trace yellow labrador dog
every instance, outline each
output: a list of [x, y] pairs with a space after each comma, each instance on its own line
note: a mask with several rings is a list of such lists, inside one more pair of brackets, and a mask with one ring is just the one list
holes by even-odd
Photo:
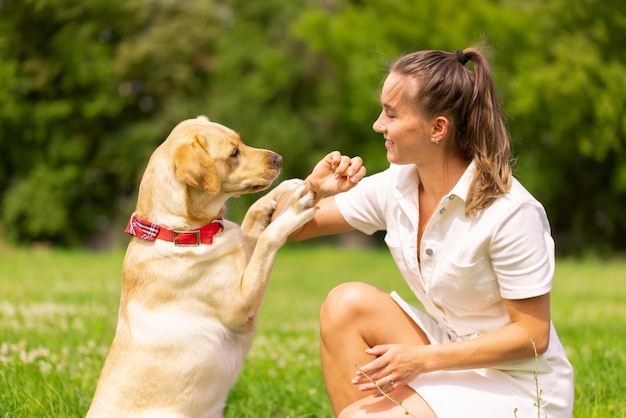
[[[274, 152], [245, 146], [235, 132], [204, 117], [181, 122], [152, 155], [141, 181], [136, 209], [126, 231], [133, 235], [124, 259], [122, 288], [116, 333], [102, 371], [87, 417], [220, 417], [230, 388], [234, 385], [250, 345], [267, 283], [277, 251], [285, 242], [288, 235], [314, 217], [313, 196], [296, 180], [285, 181], [251, 206], [241, 225], [220, 219], [224, 204], [229, 197], [260, 191], [269, 187], [279, 174], [282, 158]], [[280, 194], [295, 189], [295, 193], [285, 210], [270, 224], [270, 220]]]

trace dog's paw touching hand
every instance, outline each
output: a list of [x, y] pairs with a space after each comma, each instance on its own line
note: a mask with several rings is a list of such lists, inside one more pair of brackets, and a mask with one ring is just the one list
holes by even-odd
[[279, 200], [281, 196], [294, 190], [305, 182], [299, 179], [290, 179], [282, 182], [264, 196], [255, 202], [250, 208], [245, 218], [242, 223], [242, 229], [249, 232], [253, 232], [257, 235], [270, 224]]
[[293, 222], [297, 223], [299, 228], [314, 217], [316, 208], [314, 207], [315, 195], [311, 192], [309, 192], [305, 184], [300, 184], [293, 193], [279, 217], [287, 217], [294, 218]]
[[[315, 194], [309, 191], [307, 186], [305, 183], [301, 183], [294, 192], [292, 196], [292, 200], [289, 202], [289, 208], [293, 207], [294, 210], [298, 212], [306, 212], [313, 215], [315, 214], [314, 201], [315, 203]], [[310, 209], [313, 209], [313, 211], [307, 212]], [[312, 219], [312, 217], [308, 220]]]
[[307, 190], [306, 184], [302, 183], [296, 189], [290, 197], [289, 201], [285, 205], [281, 212], [273, 221], [270, 226], [274, 228], [287, 236], [308, 222], [314, 217], [316, 209], [314, 206], [315, 199], [315, 195]]

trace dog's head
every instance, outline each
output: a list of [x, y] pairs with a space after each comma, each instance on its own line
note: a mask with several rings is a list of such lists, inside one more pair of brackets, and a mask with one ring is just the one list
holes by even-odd
[[200, 222], [209, 220], [217, 215], [228, 197], [265, 190], [279, 176], [282, 157], [272, 151], [246, 146], [236, 132], [222, 125], [209, 121], [205, 116], [184, 121], [175, 127], [166, 140], [153, 153], [141, 183], [137, 208], [138, 215], [157, 222], [158, 218], [174, 216]]

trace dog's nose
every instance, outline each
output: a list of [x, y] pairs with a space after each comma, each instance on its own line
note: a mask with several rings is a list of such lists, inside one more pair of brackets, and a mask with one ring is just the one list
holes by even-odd
[[275, 167], [280, 168], [282, 164], [283, 159], [281, 155], [274, 153], [274, 155], [272, 157], [272, 162]]

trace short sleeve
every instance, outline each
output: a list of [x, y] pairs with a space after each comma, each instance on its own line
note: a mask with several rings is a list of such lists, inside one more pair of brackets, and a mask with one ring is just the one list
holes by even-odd
[[521, 299], [539, 296], [551, 291], [554, 268], [554, 242], [550, 234], [550, 228], [545, 210], [537, 201], [525, 200], [513, 205], [504, 215], [494, 233], [490, 248], [490, 254], [494, 271], [498, 279], [501, 296], [506, 299]]
[[386, 213], [388, 204], [393, 198], [393, 194], [396, 170], [390, 168], [382, 172], [367, 177], [361, 180], [358, 185], [349, 191], [335, 196], [335, 200], [337, 207], [341, 214], [349, 225], [358, 230], [367, 234], [372, 234], [377, 231], [386, 229]]

